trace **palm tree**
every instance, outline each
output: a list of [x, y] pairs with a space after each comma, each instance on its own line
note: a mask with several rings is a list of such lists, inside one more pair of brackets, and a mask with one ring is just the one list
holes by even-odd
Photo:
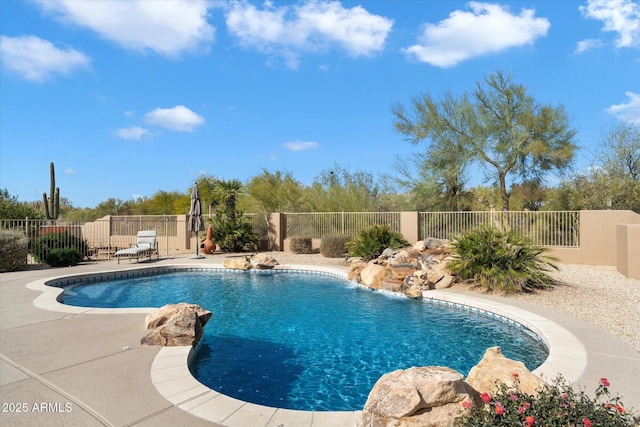
[[218, 199], [223, 201], [226, 208], [226, 214], [231, 221], [235, 220], [236, 214], [236, 204], [237, 198], [241, 193], [240, 191], [243, 185], [240, 180], [236, 179], [230, 180], [219, 180], [216, 187]]

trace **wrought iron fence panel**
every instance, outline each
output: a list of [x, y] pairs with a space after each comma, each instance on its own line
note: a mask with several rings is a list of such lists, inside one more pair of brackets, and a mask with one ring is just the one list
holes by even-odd
[[374, 225], [389, 225], [393, 231], [400, 231], [400, 212], [324, 212], [322, 213], [286, 213], [286, 238], [295, 237], [309, 237], [318, 239], [330, 235], [352, 235]]
[[536, 245], [545, 246], [579, 247], [580, 224], [578, 211], [512, 211], [504, 212], [500, 211], [486, 212], [420, 212], [420, 239], [431, 237], [445, 239], [451, 239], [461, 234], [475, 229], [481, 226], [495, 227], [504, 230], [511, 230], [520, 235], [529, 239]]

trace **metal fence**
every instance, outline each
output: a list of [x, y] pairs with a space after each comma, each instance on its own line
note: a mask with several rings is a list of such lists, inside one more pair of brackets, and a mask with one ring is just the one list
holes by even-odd
[[491, 212], [420, 212], [420, 230], [419, 235], [421, 239], [432, 237], [444, 239], [451, 239], [473, 229], [483, 226], [496, 227], [503, 230], [511, 230], [522, 236], [529, 238], [535, 245], [548, 246], [579, 247], [580, 228], [579, 211], [510, 211], [506, 212], [498, 211]]
[[309, 237], [319, 239], [325, 236], [332, 235], [351, 235], [371, 226], [376, 225], [389, 225], [393, 231], [400, 232], [400, 212], [334, 212], [330, 213], [286, 213], [286, 237]]
[[[418, 239], [430, 237], [449, 239], [483, 225], [488, 225], [512, 230], [531, 239], [534, 244], [544, 246], [580, 247], [580, 216], [578, 211], [558, 212], [421, 212], [411, 220], [412, 224], [402, 223], [400, 212], [344, 212], [322, 213], [285, 213], [286, 227], [281, 238], [308, 237], [319, 239], [329, 235], [352, 235], [373, 225], [389, 225], [393, 231], [401, 233], [405, 230], [418, 230]], [[76, 247], [86, 257], [93, 260], [110, 259], [117, 250], [135, 245], [137, 232], [143, 230], [156, 230], [159, 253], [163, 256], [191, 252], [196, 243], [194, 234], [187, 231], [187, 215], [135, 216], [113, 216], [89, 222], [75, 222], [25, 219], [21, 220], [0, 219], [0, 228], [22, 231], [27, 238], [29, 246], [29, 263], [43, 262], [51, 249], [70, 247]], [[270, 240], [275, 229], [266, 214], [245, 214], [261, 241]], [[210, 216], [205, 214], [205, 223], [209, 223]]]

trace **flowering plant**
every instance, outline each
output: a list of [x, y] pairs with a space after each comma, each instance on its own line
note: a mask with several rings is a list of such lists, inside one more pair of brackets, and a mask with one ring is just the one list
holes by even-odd
[[588, 427], [604, 426], [611, 427], [627, 427], [636, 425], [632, 415], [624, 408], [619, 397], [611, 397], [608, 388], [610, 384], [606, 378], [601, 378], [595, 393], [595, 399], [590, 398], [582, 391], [577, 392], [560, 376], [555, 379], [552, 384], [539, 390], [536, 396], [528, 395], [519, 390], [518, 374], [514, 373], [514, 387], [509, 387], [503, 383], [498, 384], [495, 394], [482, 393], [478, 403], [464, 402], [460, 414], [454, 425], [463, 427], [486, 426], [517, 426], [536, 427], [541, 426]]

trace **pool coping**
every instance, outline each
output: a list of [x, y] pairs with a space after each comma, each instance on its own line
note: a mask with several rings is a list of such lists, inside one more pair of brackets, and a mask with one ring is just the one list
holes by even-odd
[[[219, 393], [203, 385], [191, 375], [188, 364], [196, 350], [191, 346], [179, 347], [162, 347], [154, 359], [150, 371], [151, 381], [158, 393], [175, 406], [197, 417], [226, 426], [329, 425], [355, 425], [361, 411], [304, 411], [269, 407], [242, 401]], [[425, 302], [445, 305], [460, 309], [479, 312], [515, 322], [534, 332], [549, 347], [549, 356], [533, 373], [549, 381], [560, 374], [570, 383], [577, 381], [587, 369], [587, 352], [581, 341], [564, 327], [538, 314], [500, 302], [466, 294], [450, 289], [425, 291], [423, 295]], [[182, 264], [176, 263], [155, 267], [142, 266], [119, 270], [110, 270], [97, 273], [83, 273], [44, 278], [29, 282], [26, 288], [43, 292], [33, 300], [34, 306], [45, 310], [76, 314], [115, 314], [148, 313], [155, 311], [157, 307], [143, 308], [97, 308], [69, 306], [61, 303], [57, 299], [63, 290], [46, 283], [72, 277], [76, 278], [113, 273], [121, 274], [128, 271], [179, 268], [194, 270], [225, 269], [221, 264]], [[279, 265], [276, 270], [300, 270], [331, 274], [347, 279], [347, 272], [343, 269], [323, 266], [301, 265]]]

